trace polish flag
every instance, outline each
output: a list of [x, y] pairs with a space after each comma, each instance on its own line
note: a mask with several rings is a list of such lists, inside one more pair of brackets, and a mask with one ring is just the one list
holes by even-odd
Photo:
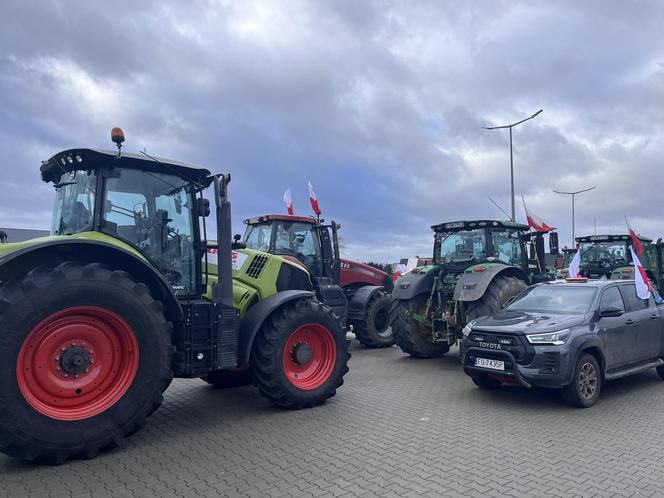
[[579, 270], [580, 272], [580, 249], [577, 250], [572, 260], [569, 265], [568, 270], [570, 278], [575, 279], [580, 277]]
[[283, 197], [283, 201], [286, 205], [287, 207], [287, 211], [289, 215], [293, 215], [294, 214], [293, 203], [292, 201], [290, 188], [288, 188], [285, 192]]
[[309, 197], [311, 205], [313, 210], [316, 215], [320, 215], [321, 214], [321, 210], [319, 206], [316, 194], [314, 190], [311, 182], [309, 180], [308, 184], [309, 192]]
[[651, 286], [650, 281], [644, 269], [639, 260], [637, 255], [632, 247], [630, 247], [631, 254], [635, 268], [635, 274], [636, 290], [637, 296], [641, 299], [649, 299], [651, 291]]
[[643, 246], [638, 236], [629, 224], [626, 217], [625, 218], [626, 222], [630, 237], [631, 237], [632, 245], [636, 251], [639, 256], [642, 256], [644, 252]]
[[556, 227], [552, 227], [548, 225], [539, 217], [527, 208], [524, 201], [524, 206], [526, 213], [528, 225], [538, 232], [542, 233], [546, 233], [556, 229]]

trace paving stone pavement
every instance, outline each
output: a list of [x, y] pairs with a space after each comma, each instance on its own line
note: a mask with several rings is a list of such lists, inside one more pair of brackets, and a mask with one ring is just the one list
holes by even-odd
[[436, 360], [413, 360], [395, 348], [369, 351], [353, 344], [351, 370], [337, 396], [321, 407], [295, 412], [274, 408], [252, 386], [219, 391], [197, 380], [177, 380], [169, 387], [164, 404], [150, 419], [146, 428], [128, 440], [127, 448], [108, 451], [89, 461], [73, 461], [59, 467], [37, 466], [0, 455], [0, 496], [70, 497], [235, 496], [428, 496], [529, 496], [664, 496], [664, 383], [652, 372], [608, 383], [598, 405], [586, 411], [561, 405], [556, 392], [505, 388], [496, 392], [481, 391], [462, 373], [456, 352]]

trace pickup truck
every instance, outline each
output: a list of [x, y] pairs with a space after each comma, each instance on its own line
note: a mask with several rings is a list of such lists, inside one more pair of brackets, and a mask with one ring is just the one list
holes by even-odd
[[653, 297], [643, 300], [637, 296], [634, 281], [569, 279], [565, 281], [548, 282], [531, 286], [516, 297], [503, 309], [472, 321], [463, 329], [462, 359], [465, 372], [479, 388], [494, 389], [505, 383], [519, 384], [525, 387], [543, 387], [560, 389], [564, 401], [574, 406], [585, 408], [593, 405], [598, 400], [603, 382], [655, 368], [660, 378], [664, 379], [664, 318]]

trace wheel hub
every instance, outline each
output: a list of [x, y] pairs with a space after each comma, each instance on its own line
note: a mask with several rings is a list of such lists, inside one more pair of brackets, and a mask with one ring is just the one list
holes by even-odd
[[65, 350], [60, 356], [59, 363], [63, 372], [73, 375], [77, 375], [85, 372], [88, 367], [91, 363], [91, 357], [89, 352], [82, 344], [81, 346], [73, 344]]
[[306, 343], [299, 343], [294, 346], [291, 353], [291, 357], [294, 362], [299, 365], [304, 365], [310, 362], [313, 356], [313, 352], [311, 347]]

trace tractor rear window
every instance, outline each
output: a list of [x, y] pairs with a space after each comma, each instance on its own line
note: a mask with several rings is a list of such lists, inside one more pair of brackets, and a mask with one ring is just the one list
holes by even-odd
[[483, 228], [477, 230], [461, 231], [449, 233], [441, 233], [437, 235], [439, 248], [436, 260], [441, 263], [470, 262], [477, 260], [482, 260], [486, 258], [485, 245], [486, 247], [486, 232]]

